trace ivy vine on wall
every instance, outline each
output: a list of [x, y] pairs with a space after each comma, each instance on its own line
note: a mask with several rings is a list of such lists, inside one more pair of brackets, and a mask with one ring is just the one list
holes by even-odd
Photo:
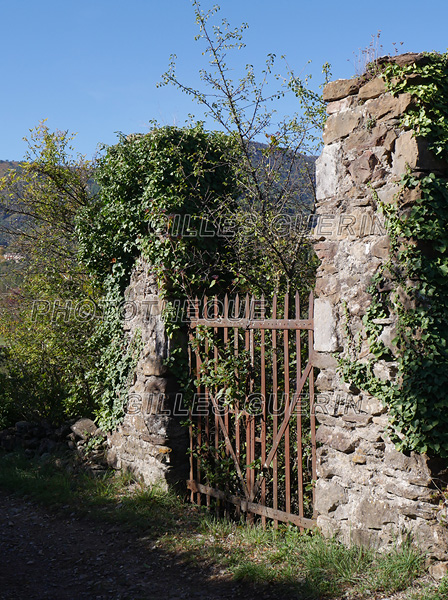
[[227, 289], [233, 277], [225, 261], [231, 262], [223, 237], [216, 231], [214, 216], [234, 202], [234, 179], [231, 163], [232, 139], [218, 132], [208, 133], [199, 123], [189, 127], [156, 127], [146, 135], [121, 136], [118, 144], [108, 147], [99, 164], [96, 176], [100, 189], [99, 201], [85, 209], [78, 220], [77, 227], [81, 259], [103, 288], [102, 317], [92, 334], [91, 345], [99, 349], [99, 360], [89, 375], [96, 395], [98, 424], [105, 430], [113, 430], [123, 417], [131, 375], [137, 363], [140, 351], [140, 341], [124, 332], [120, 310], [136, 259], [140, 256], [144, 258], [157, 278], [161, 295], [166, 297], [166, 330], [171, 337], [180, 323], [170, 315], [170, 300], [202, 294], [212, 286], [217, 290]]
[[[448, 458], [448, 308], [448, 181], [446, 177], [448, 161], [448, 54], [429, 53], [417, 64], [402, 66], [392, 63], [387, 65], [381, 74], [389, 91], [394, 95], [406, 92], [412, 95], [413, 101], [402, 119], [401, 127], [414, 130], [416, 136], [425, 139], [429, 148], [440, 160], [441, 169], [433, 172], [408, 172], [402, 177], [400, 190], [393, 205], [380, 205], [387, 218], [387, 226], [391, 241], [390, 259], [376, 275], [369, 290], [372, 296], [372, 302], [364, 318], [365, 330], [375, 362], [363, 363], [353, 359], [357, 350], [352, 344], [352, 355], [340, 359], [340, 368], [344, 379], [381, 400], [389, 411], [391, 439], [401, 451], [413, 451]], [[393, 348], [387, 347], [380, 338], [384, 325], [393, 312], [397, 318], [397, 329]], [[373, 366], [380, 358], [396, 368], [396, 376], [382, 380], [374, 374]]]

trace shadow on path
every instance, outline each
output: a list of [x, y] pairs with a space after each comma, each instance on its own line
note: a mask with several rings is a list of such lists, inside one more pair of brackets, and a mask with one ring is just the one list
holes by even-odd
[[157, 548], [153, 540], [125, 530], [116, 525], [104, 524], [74, 515], [67, 516], [51, 512], [22, 498], [0, 491], [0, 600], [78, 600], [86, 599], [131, 600], [168, 600], [198, 598], [205, 600], [232, 599], [259, 600], [279, 598], [301, 600], [311, 596], [292, 594], [276, 584], [261, 586], [232, 581], [231, 576], [216, 568], [191, 566]]

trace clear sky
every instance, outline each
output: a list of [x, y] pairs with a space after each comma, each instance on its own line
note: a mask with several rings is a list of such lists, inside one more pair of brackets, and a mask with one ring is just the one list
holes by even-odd
[[[196, 104], [173, 87], [157, 89], [156, 84], [167, 67], [170, 53], [178, 54], [178, 74], [184, 83], [198, 84], [198, 70], [206, 65], [200, 44], [194, 41], [197, 29], [190, 0], [0, 0], [1, 16], [0, 55], [2, 59], [2, 92], [0, 96], [0, 160], [21, 160], [27, 147], [22, 138], [44, 118], [50, 128], [77, 132], [76, 149], [91, 158], [99, 143], [112, 144], [116, 142], [116, 133], [147, 132], [149, 120], [155, 119], [162, 124], [183, 124], [190, 112], [202, 116]], [[448, 3], [444, 0], [423, 3], [415, 0], [378, 0], [374, 2], [311, 0], [221, 0], [220, 18], [225, 17], [235, 26], [247, 21], [249, 28], [245, 37], [247, 48], [238, 59], [242, 63], [252, 63], [261, 70], [266, 54], [286, 55], [289, 66], [298, 74], [311, 69], [317, 87], [322, 63], [331, 62], [334, 79], [351, 77], [356, 71], [357, 59], [380, 29], [381, 54], [394, 53], [394, 42], [403, 51], [448, 50]], [[281, 109], [290, 114], [297, 109], [292, 100]], [[203, 0], [202, 8], [211, 8], [216, 2]]]

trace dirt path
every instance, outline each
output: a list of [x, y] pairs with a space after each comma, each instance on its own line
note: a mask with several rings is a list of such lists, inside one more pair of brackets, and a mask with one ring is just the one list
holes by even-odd
[[260, 600], [287, 597], [273, 586], [257, 589], [248, 585], [236, 583], [225, 573], [185, 565], [154, 546], [154, 542], [123, 530], [118, 527], [82, 519], [73, 515], [68, 517], [53, 513], [25, 500], [0, 491], [0, 600], [72, 600], [91, 599], [168, 600], [198, 598], [205, 600], [232, 599]]

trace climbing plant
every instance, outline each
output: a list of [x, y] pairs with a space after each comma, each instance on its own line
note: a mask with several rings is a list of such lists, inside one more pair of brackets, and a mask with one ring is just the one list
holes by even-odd
[[85, 210], [78, 221], [77, 230], [82, 260], [103, 287], [102, 311], [103, 317], [96, 327], [91, 343], [101, 349], [99, 360], [90, 374], [94, 390], [100, 398], [97, 411], [99, 422], [105, 429], [112, 429], [123, 416], [130, 375], [138, 358], [138, 340], [132, 339], [123, 331], [120, 307], [136, 258], [142, 256], [157, 279], [161, 295], [166, 299], [165, 320], [168, 334], [172, 335], [180, 325], [181, 316], [170, 310], [173, 299], [203, 294], [209, 289], [228, 290], [234, 277], [226, 262], [233, 262], [212, 217], [223, 205], [232, 206], [234, 192], [233, 175], [227, 155], [232, 153], [232, 139], [219, 133], [207, 133], [200, 122], [187, 128], [156, 127], [146, 135], [121, 136], [117, 144], [107, 149], [99, 163], [96, 175], [100, 188], [100, 200]]
[[[403, 176], [395, 204], [382, 206], [391, 240], [391, 259], [378, 273], [369, 290], [372, 295], [372, 302], [364, 318], [365, 328], [373, 355], [397, 366], [396, 376], [389, 381], [376, 378], [371, 364], [345, 358], [341, 362], [341, 370], [345, 379], [382, 400], [389, 410], [391, 434], [399, 449], [448, 457], [448, 441], [446, 434], [448, 423], [448, 180], [445, 176], [448, 157], [448, 55], [428, 53], [416, 64], [400, 66], [392, 62], [386, 65], [382, 73], [388, 89], [394, 95], [406, 92], [411, 94], [413, 100], [401, 122], [403, 128], [413, 130], [414, 134], [425, 141], [428, 147], [440, 161], [440, 168], [430, 172], [408, 172]], [[383, 328], [381, 320], [390, 317], [391, 312], [397, 316], [398, 322], [394, 350], [387, 348], [380, 338]], [[414, 200], [408, 200], [412, 193]]]

